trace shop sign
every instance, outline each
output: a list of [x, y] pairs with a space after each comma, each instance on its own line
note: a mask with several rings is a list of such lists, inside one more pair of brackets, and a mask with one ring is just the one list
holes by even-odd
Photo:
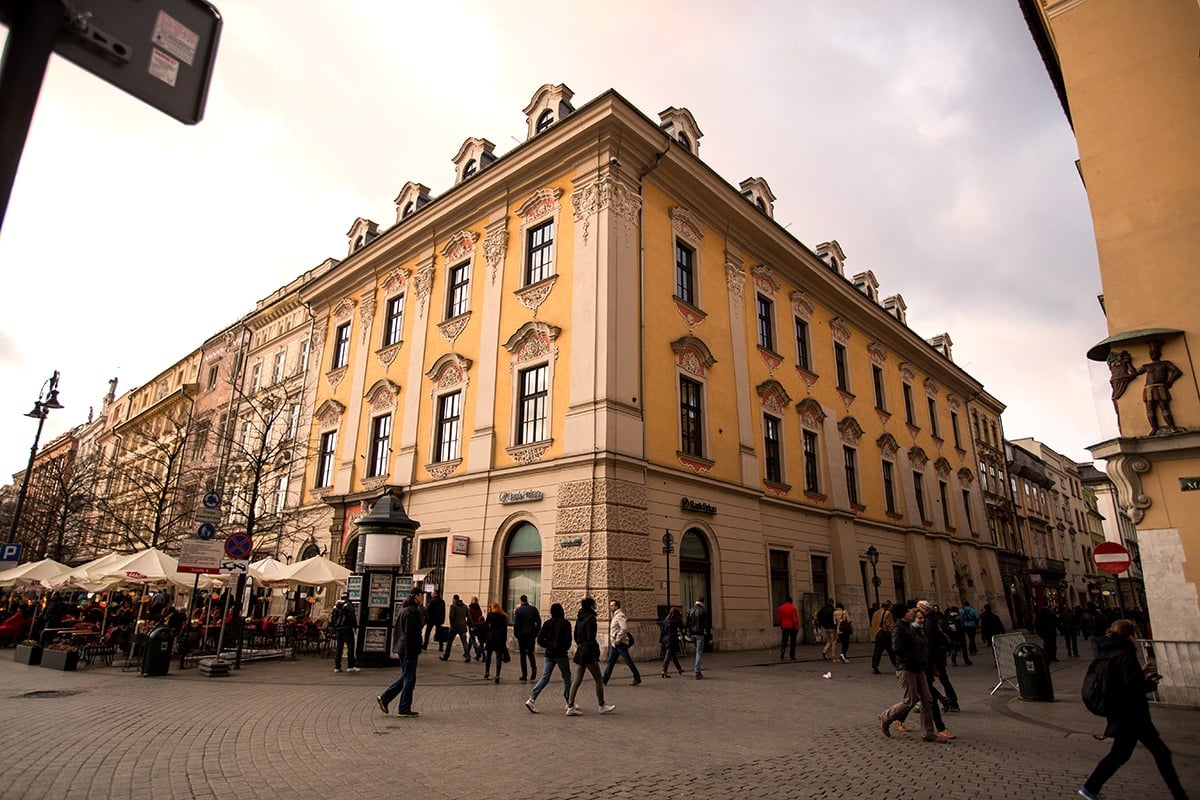
[[561, 538], [559, 543], [561, 547], [578, 547], [582, 545], [582, 537]]
[[451, 553], [457, 555], [468, 555], [469, 537], [465, 536], [456, 535], [451, 537]]
[[506, 492], [499, 493], [499, 504], [504, 505], [539, 501], [543, 499], [544, 495], [542, 491], [534, 489]]
[[682, 511], [696, 513], [711, 515], [717, 514], [717, 508], [713, 505], [704, 502], [691, 500], [685, 497], [680, 500], [680, 507]]
[[1181, 491], [1200, 491], [1200, 477], [1179, 477]]

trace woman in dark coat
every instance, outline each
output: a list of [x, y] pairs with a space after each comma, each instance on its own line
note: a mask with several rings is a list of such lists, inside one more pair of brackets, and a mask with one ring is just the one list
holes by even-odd
[[660, 648], [663, 658], [661, 674], [661, 678], [669, 678], [668, 666], [672, 661], [680, 676], [683, 672], [678, 657], [681, 640], [683, 623], [681, 607], [672, 607], [666, 617], [661, 624]]
[[490, 606], [490, 610], [485, 619], [487, 629], [484, 660], [485, 668], [485, 680], [489, 678], [494, 655], [495, 671], [494, 682], [499, 685], [502, 666], [510, 657], [507, 646], [508, 626], [508, 619], [502, 608], [498, 602], [493, 601]]
[[1096, 800], [1103, 785], [1130, 757], [1139, 741], [1149, 750], [1174, 799], [1187, 798], [1173, 764], [1171, 751], [1162, 740], [1151, 719], [1146, 693], [1155, 691], [1159, 679], [1152, 661], [1139, 665], [1137, 650], [1137, 627], [1131, 620], [1117, 619], [1108, 629], [1100, 647], [1100, 658], [1108, 658], [1108, 671], [1105, 686], [1105, 705], [1107, 724], [1103, 735], [1114, 739], [1109, 753], [1101, 759], [1079, 792], [1083, 797]]
[[604, 702], [604, 686], [599, 666], [600, 650], [597, 635], [597, 620], [594, 598], [587, 597], [582, 600], [573, 635], [577, 647], [572, 660], [574, 665], [568, 700], [567, 716], [578, 716], [583, 713], [575, 703], [578, 690], [582, 684], [584, 673], [589, 672], [595, 681], [596, 695], [599, 706], [599, 713], [604, 714], [611, 713], [615, 707]]

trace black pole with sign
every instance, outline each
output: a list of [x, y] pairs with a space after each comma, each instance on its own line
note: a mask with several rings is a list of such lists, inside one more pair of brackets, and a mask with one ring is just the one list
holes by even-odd
[[671, 596], [670, 569], [670, 557], [673, 552], [673, 536], [669, 531], [665, 531], [662, 540], [666, 571], [666, 600], [667, 614], [670, 613], [671, 604], [670, 600]]

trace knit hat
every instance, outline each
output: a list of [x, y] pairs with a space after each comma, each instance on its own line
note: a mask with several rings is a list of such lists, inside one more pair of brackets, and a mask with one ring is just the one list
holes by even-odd
[[931, 609], [931, 605], [928, 601], [924, 600], [917, 601], [917, 608], [923, 612], [927, 612]]

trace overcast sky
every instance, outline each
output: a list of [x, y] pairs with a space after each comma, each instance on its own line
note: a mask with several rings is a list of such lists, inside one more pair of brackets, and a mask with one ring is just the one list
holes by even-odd
[[956, 361], [1008, 407], [1003, 420], [1008, 439], [1032, 436], [1076, 460], [1089, 460], [1086, 446], [1115, 434], [1104, 366], [1087, 363], [1084, 351], [1106, 335], [1092, 229], [1072, 135], [1015, 0], [970, 2], [608, 2], [430, 3], [217, 0], [225, 22], [204, 120], [186, 127], [59, 58], [52, 57], [0, 240], [0, 477], [23, 468], [37, 423], [25, 416], [52, 370], [60, 369], [62, 409], [49, 417], [42, 442], [85, 420], [116, 376], [120, 392], [144, 383], [250, 309], [255, 301], [328, 257], [344, 257], [347, 230], [358, 215], [388, 226], [396, 219], [393, 200], [408, 179], [424, 183], [437, 195], [453, 184], [452, 157], [467, 136], [488, 137], [503, 155], [525, 136], [523, 109], [539, 85], [565, 82], [579, 105], [613, 87], [652, 118], [671, 105], [690, 109], [702, 130], [701, 157], [732, 184], [761, 175], [776, 193], [775, 219], [809, 247], [836, 238], [847, 255], [846, 274], [873, 270], [883, 295], [903, 294], [911, 327], [926, 338], [949, 331]]

